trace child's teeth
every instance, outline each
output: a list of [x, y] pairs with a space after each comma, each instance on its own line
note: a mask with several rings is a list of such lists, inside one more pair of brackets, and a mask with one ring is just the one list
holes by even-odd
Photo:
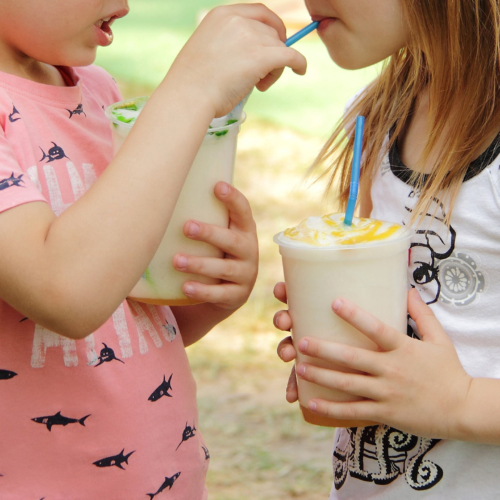
[[101, 19], [94, 24], [99, 28], [101, 28], [103, 24], [103, 23], [108, 22], [110, 21], [112, 16], [110, 17]]

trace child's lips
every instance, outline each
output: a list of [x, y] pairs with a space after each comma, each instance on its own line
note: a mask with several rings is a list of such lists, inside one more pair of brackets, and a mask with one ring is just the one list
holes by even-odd
[[337, 18], [331, 17], [329, 18], [323, 18], [320, 22], [319, 26], [318, 27], [318, 31], [322, 31], [326, 30], [329, 26], [337, 21]]
[[312, 21], [319, 22], [318, 31], [326, 29], [330, 24], [334, 23], [338, 19], [336, 17], [332, 16], [319, 15], [313, 14], [311, 17]]
[[129, 10], [128, 8], [125, 8], [115, 12], [107, 17], [104, 17], [95, 22], [94, 25], [96, 29], [96, 33], [98, 41], [98, 45], [103, 46], [107, 46], [111, 44], [113, 40], [113, 33], [111, 27], [115, 20], [126, 16]]
[[113, 33], [111, 27], [117, 16], [112, 16], [110, 17], [101, 19], [95, 23], [96, 31], [97, 29], [98, 44], [101, 46], [107, 46], [111, 44], [113, 40]]
[[111, 44], [113, 40], [113, 33], [110, 26], [112, 22], [103, 21], [101, 20], [93, 26], [95, 26], [98, 41], [98, 45], [103, 46], [107, 46]]

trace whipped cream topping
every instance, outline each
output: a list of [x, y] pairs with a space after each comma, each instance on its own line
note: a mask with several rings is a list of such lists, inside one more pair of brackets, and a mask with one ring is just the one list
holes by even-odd
[[366, 244], [399, 238], [405, 231], [404, 227], [393, 223], [367, 218], [353, 218], [352, 227], [344, 224], [345, 214], [338, 213], [317, 217], [310, 217], [295, 227], [287, 229], [277, 236], [277, 242], [290, 245], [324, 247], [344, 245]]

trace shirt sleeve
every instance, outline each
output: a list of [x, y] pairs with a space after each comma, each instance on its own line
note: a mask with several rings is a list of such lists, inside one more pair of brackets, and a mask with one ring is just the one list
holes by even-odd
[[23, 171], [16, 158], [10, 145], [5, 136], [3, 129], [0, 126], [0, 212], [1, 212], [22, 204], [35, 201], [47, 201], [35, 183], [31, 181], [27, 172]]

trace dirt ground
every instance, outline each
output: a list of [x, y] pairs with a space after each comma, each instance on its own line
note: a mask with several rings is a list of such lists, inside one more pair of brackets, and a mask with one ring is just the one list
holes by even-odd
[[274, 328], [272, 322], [273, 314], [282, 307], [271, 294], [275, 282], [282, 280], [281, 262], [277, 247], [272, 241], [273, 234], [310, 216], [328, 213], [328, 204], [321, 202], [323, 185], [316, 185], [307, 190], [301, 179], [321, 146], [321, 141], [261, 123], [249, 122], [243, 126], [239, 141], [235, 185], [249, 197], [258, 228], [260, 251], [260, 271], [256, 286], [247, 304], [230, 318], [216, 328], [204, 339], [187, 350], [197, 382], [201, 430], [210, 449], [211, 463], [207, 479], [211, 500], [241, 500], [246, 499], [269, 500], [299, 499], [316, 500], [328, 498], [332, 480], [331, 456], [334, 430], [312, 426], [303, 422], [297, 404], [291, 405], [285, 401], [285, 389], [290, 368], [276, 358], [276, 346], [283, 335]]

